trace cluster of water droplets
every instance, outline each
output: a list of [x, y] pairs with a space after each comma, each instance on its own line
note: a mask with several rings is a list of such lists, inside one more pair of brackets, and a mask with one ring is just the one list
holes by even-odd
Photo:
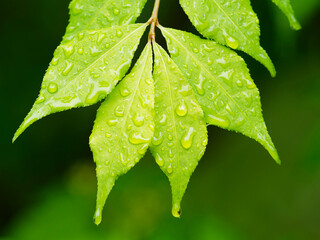
[[[251, 125], [248, 122], [248, 118], [253, 121], [262, 120], [259, 95], [258, 91], [250, 76], [244, 61], [232, 51], [212, 41], [201, 39], [188, 33], [181, 33], [180, 31], [165, 29], [164, 31], [172, 57], [182, 70], [197, 94], [197, 98], [205, 113], [208, 122], [222, 127], [238, 131]], [[257, 135], [254, 128], [248, 135]]]

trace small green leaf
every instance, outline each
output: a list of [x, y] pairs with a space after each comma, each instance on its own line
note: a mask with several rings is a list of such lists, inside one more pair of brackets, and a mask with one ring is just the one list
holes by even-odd
[[63, 40], [67, 41], [70, 40], [74, 37], [80, 32], [84, 30], [97, 30], [108, 27], [115, 26], [126, 25], [134, 23], [141, 12], [147, 0], [116, 0], [118, 1], [110, 0], [74, 0], [69, 4], [70, 14], [70, 18], [66, 33]]
[[250, 75], [244, 60], [231, 50], [212, 41], [202, 39], [190, 33], [167, 28], [161, 27], [162, 32], [166, 38], [169, 50], [173, 59], [183, 72], [186, 77], [195, 91], [198, 100], [204, 112], [206, 120], [209, 124], [216, 125], [223, 128], [239, 132], [256, 140], [264, 146], [269, 152], [276, 162], [280, 163], [279, 157], [270, 137], [267, 130], [262, 114], [259, 92]]
[[134, 24], [103, 29], [80, 32], [78, 38], [59, 46], [55, 52], [54, 57], [45, 75], [39, 96], [29, 113], [15, 134], [13, 141], [29, 126], [34, 122], [48, 115], [53, 113], [70, 109], [76, 107], [88, 106], [96, 103], [104, 98], [110, 93], [117, 83], [126, 73], [131, 63], [135, 51], [139, 43], [141, 37], [147, 25], [145, 24]]
[[291, 27], [296, 30], [300, 30], [301, 29], [301, 25], [300, 24], [296, 18], [294, 14], [294, 12], [290, 2], [290, 0], [272, 0], [274, 4], [276, 4], [283, 13], [285, 14], [289, 21]]
[[97, 167], [96, 169], [97, 173], [98, 184], [97, 203], [95, 217], [95, 223], [99, 224], [102, 218], [101, 213], [106, 200], [117, 178], [131, 169], [142, 157], [148, 148], [153, 135], [154, 127], [153, 115], [154, 99], [154, 88], [152, 76], [152, 51], [150, 42], [146, 47], [140, 58], [129, 75], [126, 76], [112, 92], [102, 104], [98, 111], [93, 130], [90, 139], [90, 144]]
[[157, 163], [169, 179], [172, 190], [172, 214], [176, 217], [180, 217], [180, 204], [191, 175], [198, 163], [204, 153], [207, 142], [207, 132], [203, 114], [201, 108], [198, 104], [194, 93], [188, 82], [175, 64], [163, 49], [156, 43], [154, 44], [155, 64], [154, 68], [155, 94], [155, 132], [151, 147], [151, 151]]
[[202, 35], [208, 38], [213, 39], [219, 43], [228, 46], [233, 49], [238, 49], [243, 51], [250, 55], [265, 66], [268, 69], [272, 76], [275, 76], [276, 72], [273, 64], [265, 50], [260, 45], [259, 35], [260, 37], [259, 21], [250, 4], [250, 0], [200, 0], [180, 0], [180, 3], [193, 24]]

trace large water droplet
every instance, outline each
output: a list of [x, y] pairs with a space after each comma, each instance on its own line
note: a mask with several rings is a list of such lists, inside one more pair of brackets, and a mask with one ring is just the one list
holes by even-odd
[[163, 140], [163, 137], [162, 132], [159, 132], [156, 136], [156, 133], [154, 134], [152, 142], [153, 145], [157, 146], [161, 144]]
[[232, 37], [230, 36], [226, 36], [225, 39], [226, 42], [229, 47], [233, 49], [237, 49], [239, 45], [238, 41]]
[[120, 121], [118, 119], [109, 119], [107, 122], [108, 125], [110, 126], [114, 126]]
[[182, 117], [186, 115], [188, 111], [188, 109], [184, 101], [179, 102], [181, 103], [176, 107], [176, 113], [177, 115]]
[[47, 90], [48, 90], [49, 93], [53, 93], [57, 92], [58, 88], [58, 85], [55, 83], [50, 83]]
[[124, 106], [117, 106], [115, 109], [115, 115], [118, 117], [123, 117], [124, 115]]
[[133, 144], [138, 145], [136, 144], [146, 143], [150, 140], [145, 138], [144, 138], [141, 133], [134, 132], [136, 133], [131, 134], [129, 138], [129, 141]]
[[144, 116], [139, 112], [137, 112], [133, 118], [133, 120], [134, 124], [138, 127], [142, 126], [144, 123]]
[[121, 89], [120, 87], [120, 92], [121, 96], [125, 97], [131, 94], [130, 93], [130, 92], [127, 88], [123, 87]]
[[164, 166], [164, 161], [162, 157], [157, 153], [156, 156], [156, 162], [160, 167]]
[[195, 132], [193, 127], [190, 127], [187, 133], [182, 137], [181, 142], [182, 146], [186, 149], [188, 149], [192, 146], [193, 138], [194, 134], [195, 136]]

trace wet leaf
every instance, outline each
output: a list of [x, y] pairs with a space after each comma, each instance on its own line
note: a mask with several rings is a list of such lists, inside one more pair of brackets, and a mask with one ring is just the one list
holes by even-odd
[[169, 50], [173, 59], [180, 68], [192, 86], [195, 92], [198, 100], [204, 112], [207, 123], [238, 132], [250, 137], [262, 144], [276, 161], [280, 163], [279, 157], [270, 137], [267, 130], [262, 114], [259, 91], [250, 76], [249, 71], [243, 59], [233, 51], [213, 41], [202, 39], [190, 33], [167, 28], [161, 27], [162, 32], [166, 38]]
[[249, 0], [199, 0], [179, 0], [184, 10], [193, 24], [202, 35], [208, 38], [213, 39], [219, 43], [227, 46], [233, 49], [238, 49], [243, 51], [250, 55], [265, 66], [273, 77], [276, 73], [274, 66], [265, 50], [260, 45], [259, 35], [260, 37], [259, 21], [256, 15], [253, 11]]
[[151, 147], [151, 151], [157, 163], [169, 179], [172, 190], [172, 214], [176, 217], [180, 217], [180, 203], [186, 189], [190, 177], [204, 153], [207, 142], [207, 132], [203, 114], [192, 89], [188, 82], [175, 64], [167, 54], [158, 44], [154, 44], [155, 64], [154, 68], [155, 94], [155, 132]]
[[44, 77], [39, 96], [29, 113], [14, 136], [14, 140], [29, 126], [34, 122], [50, 114], [78, 107], [88, 106], [96, 103], [104, 98], [110, 93], [117, 83], [126, 73], [131, 63], [135, 51], [139, 43], [141, 37], [147, 25], [145, 24], [135, 24], [131, 25], [117, 26], [105, 29], [84, 31], [78, 34], [78, 37], [67, 43], [60, 45], [54, 53], [54, 57]]
[[80, 32], [84, 30], [100, 30], [98, 29], [114, 26], [126, 25], [134, 23], [141, 12], [147, 0], [116, 0], [118, 1], [110, 0], [74, 0], [70, 3], [69, 8], [70, 18], [66, 33], [64, 37], [64, 41], [68, 41], [75, 37]]
[[93, 130], [90, 139], [90, 143], [97, 169], [96, 167], [98, 182], [97, 205], [95, 216], [95, 224], [101, 223], [101, 212], [108, 196], [117, 178], [131, 169], [142, 157], [148, 148], [153, 135], [154, 127], [153, 116], [154, 94], [154, 89], [152, 75], [152, 51], [150, 42], [146, 47], [140, 58], [134, 67], [131, 73], [127, 75], [104, 101], [98, 111]]
[[296, 18], [294, 14], [294, 12], [291, 5], [290, 0], [272, 0], [274, 4], [276, 4], [283, 13], [285, 14], [289, 21], [291, 27], [296, 30], [300, 30], [301, 29], [301, 25], [300, 24]]

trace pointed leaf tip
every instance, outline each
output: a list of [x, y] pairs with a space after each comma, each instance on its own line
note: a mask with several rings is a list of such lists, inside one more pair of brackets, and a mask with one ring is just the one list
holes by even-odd
[[172, 211], [172, 215], [177, 218], [180, 218], [181, 216], [181, 209], [180, 204], [175, 203], [174, 205], [173, 203]]
[[96, 211], [94, 215], [94, 222], [97, 226], [101, 223], [102, 219], [102, 214], [101, 209], [97, 207]]

